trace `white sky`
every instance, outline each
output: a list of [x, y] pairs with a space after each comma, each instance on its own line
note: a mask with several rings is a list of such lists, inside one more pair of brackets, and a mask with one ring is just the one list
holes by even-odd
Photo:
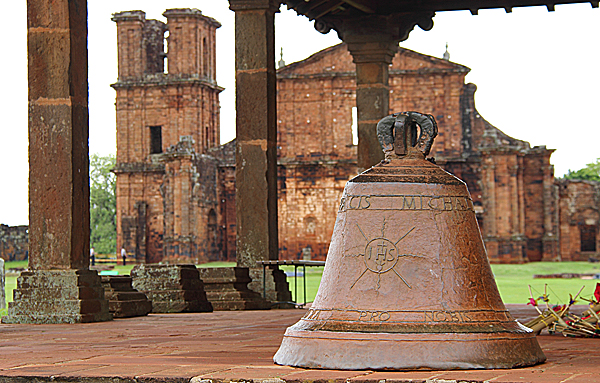
[[[477, 109], [484, 118], [511, 136], [558, 150], [550, 157], [558, 177], [570, 169], [578, 169], [600, 157], [600, 123], [597, 117], [599, 103], [600, 75], [597, 70], [600, 60], [600, 9], [594, 9], [588, 4], [556, 5], [556, 12], [548, 12], [545, 7], [516, 8], [508, 15], [503, 9], [481, 10], [476, 17], [466, 11], [437, 13], [432, 31], [424, 32], [417, 27], [401, 46], [441, 58], [447, 41], [452, 61], [468, 66], [472, 69], [466, 80], [479, 86], [475, 98]], [[221, 94], [221, 136], [223, 144], [235, 137], [234, 85], [234, 13], [230, 11], [226, 0], [174, 0], [166, 1], [144, 0], [89, 0], [89, 22], [90, 152], [104, 154], [115, 153], [115, 92], [109, 85], [117, 80], [116, 26], [110, 19], [112, 13], [138, 9], [146, 12], [148, 18], [161, 19], [165, 8], [196, 8], [224, 24], [217, 32], [217, 82], [226, 89]], [[28, 223], [27, 97], [26, 1], [12, 1], [3, 3], [3, 14], [11, 16], [4, 21], [5, 38], [3, 59], [0, 63], [0, 70], [3, 74], [4, 91], [0, 93], [0, 112], [4, 120], [0, 127], [0, 223], [15, 225]], [[302, 60], [313, 53], [339, 42], [335, 32], [323, 35], [315, 31], [311, 22], [282, 6], [282, 12], [276, 15], [276, 49], [283, 47], [285, 63]]]

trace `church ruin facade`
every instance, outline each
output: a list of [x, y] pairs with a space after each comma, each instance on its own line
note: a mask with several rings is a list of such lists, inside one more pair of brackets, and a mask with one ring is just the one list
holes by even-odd
[[[174, 9], [165, 11], [166, 23], [147, 19], [141, 10], [114, 14], [119, 40], [119, 80], [113, 86], [117, 92], [117, 242], [140, 262], [201, 262], [236, 259], [235, 223], [235, 142], [219, 145], [219, 87], [216, 82], [215, 33], [220, 24], [197, 10]], [[389, 68], [390, 113], [411, 110], [427, 111], [437, 119], [440, 133], [431, 152], [438, 164], [465, 181], [469, 187], [490, 261], [503, 263], [587, 259], [593, 245], [580, 246], [579, 236], [586, 236], [586, 242], [598, 242], [598, 219], [594, 213], [577, 225], [564, 224], [567, 214], [561, 207], [559, 186], [554, 178], [550, 157], [553, 151], [508, 136], [486, 121], [477, 111], [474, 104], [475, 85], [465, 83], [468, 67], [401, 48]], [[355, 65], [344, 43], [317, 53], [305, 60], [280, 68], [277, 73], [277, 126], [279, 253], [280, 259], [325, 258], [333, 229], [339, 199], [346, 181], [358, 173], [356, 137], [351, 128], [356, 100]], [[598, 204], [591, 200], [578, 198], [593, 211], [598, 212]]]
[[[216, 30], [221, 24], [197, 10], [171, 9], [164, 12], [167, 22], [146, 19], [143, 11], [120, 12], [113, 16], [118, 31], [119, 77], [113, 87], [116, 91], [117, 131], [117, 248], [124, 248], [137, 263], [236, 261], [235, 158], [235, 141], [220, 146], [219, 93], [223, 90], [216, 82]], [[594, 182], [555, 180], [550, 159], [552, 151], [505, 135], [479, 115], [474, 104], [475, 85], [464, 83], [469, 67], [400, 48], [389, 69], [390, 113], [416, 109], [432, 114], [437, 120], [440, 133], [431, 152], [437, 163], [466, 182], [472, 197], [483, 237], [491, 262], [512, 263], [546, 260], [586, 260], [597, 255], [600, 189]], [[351, 126], [356, 123], [356, 86], [355, 65], [344, 43], [317, 53], [305, 60], [280, 68], [277, 73], [277, 126], [279, 253], [280, 259], [325, 258], [336, 218], [337, 206], [346, 181], [358, 173], [356, 135]]]

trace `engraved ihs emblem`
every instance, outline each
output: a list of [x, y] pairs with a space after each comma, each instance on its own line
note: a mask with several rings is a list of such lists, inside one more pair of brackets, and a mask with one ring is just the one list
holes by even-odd
[[385, 220], [382, 229], [381, 237], [369, 238], [358, 224], [356, 224], [358, 230], [366, 242], [363, 254], [356, 255], [363, 258], [365, 268], [354, 282], [350, 288], [353, 288], [360, 279], [368, 272], [375, 273], [377, 277], [376, 283], [377, 291], [380, 287], [381, 275], [390, 271], [394, 273], [409, 289], [413, 287], [410, 284], [395, 268], [401, 257], [421, 257], [421, 256], [410, 254], [400, 254], [398, 248], [398, 244], [412, 232], [417, 227], [413, 227], [406, 232], [398, 239], [395, 242], [385, 237], [384, 231], [385, 227]]

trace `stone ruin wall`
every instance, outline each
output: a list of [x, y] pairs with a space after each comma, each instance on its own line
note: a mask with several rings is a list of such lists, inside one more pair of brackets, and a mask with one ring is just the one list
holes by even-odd
[[[463, 83], [469, 69], [461, 65], [401, 48], [390, 68], [390, 113], [408, 110], [426, 111], [435, 116], [440, 131], [431, 153], [440, 165], [466, 182], [472, 195], [479, 224], [492, 262], [509, 263], [558, 259], [558, 200], [550, 158], [552, 151], [542, 147], [531, 148], [528, 143], [508, 136], [483, 119], [476, 110], [474, 103], [475, 85]], [[301, 250], [310, 241], [317, 259], [322, 259], [332, 233], [337, 208], [324, 206], [319, 196], [330, 195], [339, 202], [345, 180], [356, 174], [355, 148], [351, 141], [352, 108], [355, 104], [355, 84], [354, 65], [344, 44], [323, 50], [303, 61], [289, 65], [278, 71], [278, 121], [280, 252], [281, 258], [300, 258]], [[331, 182], [331, 167], [334, 163], [338, 165], [337, 174], [340, 182]], [[313, 219], [315, 210], [323, 213], [322, 219]]]
[[14, 226], [9, 226], [2, 224], [0, 226], [0, 258], [6, 261], [19, 261], [28, 259], [29, 250], [28, 235], [28, 225]]
[[[142, 255], [147, 263], [182, 253], [206, 259], [235, 260], [235, 142], [218, 147], [218, 88], [215, 83], [214, 40], [211, 33], [207, 44], [194, 45], [191, 38], [203, 20], [210, 29], [218, 27], [216, 21], [199, 15], [193, 10], [167, 10], [168, 24], [146, 19], [141, 11], [125, 12], [115, 15], [119, 32], [119, 81], [114, 86], [117, 92], [118, 140], [117, 171], [124, 170], [118, 183], [118, 241]], [[390, 112], [409, 110], [427, 111], [436, 118], [441, 132], [431, 152], [440, 165], [466, 181], [473, 198], [477, 217], [492, 262], [522, 262], [532, 260], [552, 260], [558, 257], [558, 211], [557, 192], [549, 159], [552, 151], [509, 137], [483, 119], [474, 107], [475, 85], [464, 83], [467, 67], [401, 48], [390, 69]], [[324, 259], [332, 233], [339, 199], [346, 181], [356, 174], [356, 147], [352, 142], [352, 110], [355, 105], [355, 67], [344, 44], [320, 51], [307, 59], [278, 70], [278, 197], [280, 259], [300, 259], [309, 247], [312, 259]], [[164, 152], [179, 144], [181, 137], [191, 137], [193, 159], [205, 154], [215, 160], [205, 159], [204, 164], [174, 157], [167, 162]], [[149, 155], [153, 145], [147, 129], [159, 125], [163, 131], [161, 153]], [[163, 73], [163, 41], [157, 37], [169, 29], [169, 73]], [[198, 251], [198, 244], [211, 243], [210, 250]], [[194, 186], [200, 179], [203, 186], [215, 180], [212, 188]], [[201, 86], [190, 86], [197, 79], [205, 79]], [[208, 219], [208, 214], [216, 215], [216, 224]], [[192, 54], [188, 57], [182, 54], [183, 46]], [[138, 34], [124, 33], [128, 28], [137, 30]]]
[[560, 243], [560, 253], [563, 261], [587, 261], [591, 259], [599, 260], [600, 240], [599, 236], [600, 214], [600, 183], [591, 181], [569, 180], [558, 180], [559, 205]]
[[[182, 256], [201, 262], [213, 260], [235, 261], [235, 141], [219, 146], [219, 88], [216, 84], [215, 43], [214, 33], [219, 23], [195, 10], [176, 9], [166, 11], [167, 23], [147, 19], [141, 10], [115, 14], [119, 43], [119, 81], [113, 85], [117, 93], [117, 241], [139, 262], [175, 261]], [[476, 111], [474, 101], [475, 85], [463, 83], [469, 69], [461, 65], [401, 48], [390, 69], [390, 113], [408, 110], [426, 111], [436, 118], [440, 131], [431, 153], [440, 165], [466, 182], [473, 198], [477, 218], [492, 262], [512, 263], [528, 261], [566, 259], [587, 259], [596, 252], [581, 251], [581, 231], [598, 236], [598, 187], [590, 183], [560, 182], [556, 186], [549, 160], [552, 151], [507, 136], [483, 119]], [[324, 259], [332, 233], [339, 201], [346, 181], [356, 174], [356, 152], [351, 129], [355, 104], [355, 69], [350, 55], [343, 44], [323, 50], [303, 61], [286, 66], [278, 71], [278, 170], [280, 259], [300, 259], [309, 247], [312, 259]], [[20, 227], [17, 234], [6, 236], [6, 226], [1, 227], [0, 256], [4, 259], [24, 259], [27, 253], [26, 227]], [[156, 151], [150, 127], [161, 127], [160, 149]], [[170, 50], [166, 54], [164, 36], [168, 29]], [[178, 151], [183, 142], [186, 146], [185, 153]], [[168, 69], [165, 73], [165, 58], [168, 54]], [[198, 30], [203, 38], [197, 45]]]

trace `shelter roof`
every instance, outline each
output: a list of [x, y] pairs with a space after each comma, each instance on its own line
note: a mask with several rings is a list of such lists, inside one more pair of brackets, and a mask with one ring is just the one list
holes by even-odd
[[410, 0], [283, 0], [284, 4], [311, 19], [318, 19], [324, 17], [352, 17], [371, 14], [382, 15], [388, 15], [392, 13], [410, 13], [464, 10], [468, 10], [475, 14], [481, 9], [498, 8], [503, 8], [510, 12], [514, 7], [535, 6], [546, 6], [551, 12], [556, 4], [589, 3], [594, 7], [598, 7], [598, 1], [566, 1], [522, 0], [425, 0], [418, 1]]

